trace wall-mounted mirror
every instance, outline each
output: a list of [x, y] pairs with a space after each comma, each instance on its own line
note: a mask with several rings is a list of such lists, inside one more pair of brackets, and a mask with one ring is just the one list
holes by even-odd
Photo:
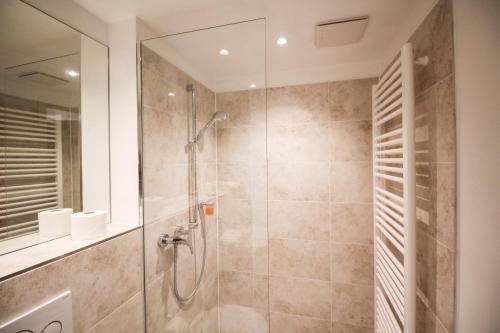
[[0, 254], [8, 253], [22, 248], [68, 235], [68, 229], [52, 230], [48, 232], [40, 231], [39, 212], [65, 208], [75, 211], [103, 209], [110, 212], [109, 173], [108, 51], [107, 47], [19, 0], [1, 0], [0, 5], [0, 240]]

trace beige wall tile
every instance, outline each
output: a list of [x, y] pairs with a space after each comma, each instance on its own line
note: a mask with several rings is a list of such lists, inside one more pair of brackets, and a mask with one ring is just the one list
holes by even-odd
[[356, 326], [373, 327], [373, 287], [365, 285], [358, 285], [334, 283], [332, 289], [332, 318], [333, 322], [340, 322]]
[[[417, 161], [434, 162], [456, 162], [456, 136], [455, 129], [456, 125], [454, 95], [454, 90], [453, 86], [454, 78], [452, 74], [444, 79], [432, 86], [420, 95], [416, 97], [416, 130], [417, 152]], [[425, 153], [420, 152], [425, 150]]]
[[270, 315], [270, 332], [297, 333], [331, 333], [331, 322], [327, 320], [323, 320], [309, 317], [293, 315], [281, 313], [271, 312]]
[[247, 239], [246, 241], [236, 241], [232, 240], [222, 239], [219, 242], [219, 270], [233, 270], [247, 272], [253, 272], [253, 248], [251, 239]]
[[253, 225], [254, 219], [252, 213], [252, 200], [242, 200], [220, 199], [218, 204], [219, 230], [219, 238], [234, 242], [245, 242], [253, 235]]
[[174, 317], [168, 319], [166, 324], [159, 332], [190, 332], [196, 331], [202, 328], [204, 323], [205, 314], [203, 308], [204, 290], [200, 290], [196, 297], [190, 302], [182, 304], [180, 310], [176, 313]]
[[245, 306], [249, 307], [253, 307], [253, 284], [252, 273], [229, 271], [221, 271], [219, 274], [219, 280], [220, 304], [232, 304]]
[[436, 316], [422, 301], [419, 297], [417, 297], [416, 312], [416, 333], [427, 333], [431, 332], [436, 333], [450, 333], [437, 318]]
[[253, 239], [253, 272], [257, 274], [264, 275], [269, 275], [269, 250], [268, 241], [267, 237], [257, 237]]
[[269, 163], [269, 200], [290, 200], [313, 201], [327, 201], [329, 197], [329, 167], [328, 163], [306, 163], [283, 164]]
[[239, 91], [235, 92], [218, 93], [216, 99], [216, 105], [217, 111], [222, 111], [227, 113], [228, 117], [225, 121], [218, 124], [218, 128], [223, 128], [243, 126], [248, 126], [252, 125], [252, 120], [251, 115], [249, 111], [249, 100], [248, 91]]
[[420, 223], [417, 224], [417, 229], [421, 230], [434, 237], [436, 233], [436, 201], [437, 169], [435, 163], [428, 163], [425, 165], [417, 165], [416, 190], [416, 207], [417, 211], [416, 215], [417, 219]]
[[417, 231], [416, 257], [417, 261], [417, 267], [416, 271], [417, 279], [417, 287], [429, 303], [431, 308], [435, 309], [436, 291], [436, 271], [437, 261], [436, 240], [424, 232], [420, 231]]
[[415, 97], [415, 128], [416, 162], [430, 162], [435, 160], [435, 131], [433, 130], [434, 116], [434, 100], [432, 92], [428, 92]]
[[173, 248], [160, 248], [155, 240], [163, 233], [169, 233], [173, 231], [175, 225], [183, 219], [184, 215], [180, 215], [180, 216], [154, 223], [144, 225], [144, 238], [146, 241], [144, 245], [144, 265], [146, 282], [149, 282], [163, 274], [169, 271], [173, 263]]
[[219, 266], [220, 274], [219, 285], [221, 332], [266, 332], [268, 328], [268, 319], [265, 313], [268, 306], [268, 284], [267, 279], [268, 267], [267, 220], [267, 181], [266, 94], [264, 90], [254, 90], [230, 93], [216, 94], [217, 110], [227, 112], [229, 117], [227, 121], [220, 123], [217, 130], [218, 150], [218, 179], [219, 203]]
[[299, 315], [308, 316], [326, 320], [330, 320], [331, 312], [330, 281], [326, 281], [297, 278], [279, 277], [271, 276], [269, 285], [270, 291], [270, 308], [271, 312], [276, 312]]
[[330, 269], [328, 262], [330, 257], [329, 250], [329, 242], [283, 239], [271, 239], [269, 251], [270, 269], [270, 274], [275, 276], [292, 277], [299, 277], [323, 280], [330, 281]]
[[[187, 177], [188, 165], [184, 164], [170, 163], [164, 162], [160, 159], [153, 161], [147, 166], [144, 167], [144, 191], [145, 197], [154, 197], [173, 201], [180, 200], [185, 200], [187, 197]], [[145, 201], [145, 212], [149, 207], [149, 203]]]
[[262, 311], [254, 308], [241, 306], [239, 305], [226, 304], [221, 306], [220, 313], [220, 321], [221, 333], [232, 333], [236, 332], [243, 333], [264, 333], [269, 332], [269, 326], [268, 315], [266, 311]]
[[168, 273], [162, 275], [148, 283], [146, 283], [145, 291], [146, 295], [145, 301], [146, 309], [146, 322], [147, 332], [162, 332], [168, 321], [175, 317], [180, 310], [180, 305], [175, 298], [169, 275]]
[[218, 193], [222, 198], [235, 199], [251, 199], [257, 201], [267, 201], [267, 163], [252, 163], [240, 162], [232, 163], [218, 163], [217, 167], [218, 179]]
[[268, 103], [267, 107], [268, 115], [268, 123], [270, 126], [277, 125], [282, 125], [298, 123], [323, 122], [328, 120], [328, 84], [311, 84], [309, 85], [304, 85], [273, 88], [268, 89]]
[[330, 124], [331, 132], [330, 155], [332, 161], [372, 161], [372, 137], [371, 120], [366, 121], [349, 121], [333, 122]]
[[335, 242], [347, 243], [373, 244], [373, 204], [343, 203], [333, 203], [331, 206], [331, 240]]
[[251, 199], [252, 195], [252, 166], [247, 163], [243, 162], [241, 163], [218, 163], [217, 167], [218, 179], [218, 189], [219, 195], [223, 196], [223, 198], [236, 199]]
[[[143, 79], [142, 82], [142, 97], [143, 105], [159, 110], [185, 110], [187, 105], [185, 86], [188, 82], [187, 77], [182, 77], [179, 81], [175, 81], [173, 78], [168, 80], [159, 73], [145, 68], [142, 72]], [[175, 92], [177, 96], [168, 96], [168, 92]]]
[[373, 272], [374, 268], [373, 263], [373, 245], [343, 244], [339, 244], [333, 243], [331, 247], [332, 273], [332, 281], [339, 283], [349, 283], [373, 285]]
[[374, 331], [373, 327], [368, 327], [356, 326], [343, 323], [336, 322], [332, 322], [332, 333], [370, 333], [374, 332]]
[[[143, 46], [141, 49], [143, 61], [143, 65], [144, 69], [153, 71], [158, 73], [161, 77], [168, 78], [170, 81], [184, 83], [188, 76], [174, 66], [168, 62], [163, 58], [147, 47]], [[181, 87], [185, 90], [185, 86]]]
[[248, 108], [248, 112], [251, 114], [252, 124], [257, 126], [266, 127], [267, 121], [267, 89], [255, 89], [248, 92], [249, 99]]
[[301, 124], [293, 126], [271, 126], [268, 130], [268, 158], [270, 162], [328, 162], [329, 158], [329, 136], [328, 123], [315, 123], [313, 124]]
[[[178, 259], [178, 263], [182, 263], [177, 265], [178, 289], [181, 294], [188, 294], [192, 289], [194, 285], [195, 278], [193, 273], [195, 269], [195, 264], [199, 268], [201, 263], [195, 262], [194, 257], [187, 246], [177, 246]], [[163, 275], [164, 279], [167, 279], [167, 283], [172, 283], [172, 281], [169, 281], [170, 276], [169, 275], [170, 272], [165, 272]], [[171, 267], [171, 272], [173, 271], [173, 267]]]
[[219, 162], [245, 162], [266, 161], [266, 131], [265, 127], [259, 126], [249, 126], [247, 127], [220, 128], [217, 131], [217, 157]]
[[[170, 162], [187, 162], [187, 156], [185, 153], [184, 148], [187, 139], [186, 116], [178, 114], [161, 111], [148, 107], [144, 107], [142, 116], [143, 134], [143, 152], [146, 163], [149, 159], [160, 158]], [[165, 130], [175, 128], [179, 130], [173, 131]]]
[[435, 311], [439, 319], [450, 332], [454, 332], [454, 315], [455, 293], [455, 262], [454, 264], [455, 253], [438, 243], [437, 246], [436, 293], [436, 309]]
[[371, 86], [377, 81], [374, 79], [363, 79], [361, 80], [339, 81], [329, 83], [329, 98], [330, 120], [366, 120], [371, 119], [371, 101]]
[[208, 267], [209, 269], [202, 279], [203, 293], [203, 307], [204, 311], [209, 311], [215, 308], [217, 312], [218, 308], [218, 287], [219, 279], [218, 281], [219, 276], [216, 263], [214, 266]]
[[257, 237], [267, 237], [267, 230], [263, 233], [259, 233], [259, 227], [263, 227], [267, 229], [267, 203], [261, 201], [249, 200], [227, 199], [223, 198], [219, 200], [218, 208], [219, 226], [220, 237], [230, 239], [238, 238], [241, 239], [247, 239], [252, 236]]
[[367, 162], [338, 162], [332, 164], [331, 171], [331, 180], [332, 196], [331, 201], [339, 203], [349, 202], [364, 203], [368, 203], [372, 201], [372, 164]]
[[225, 121], [219, 124], [219, 128], [249, 126], [265, 126], [266, 120], [266, 91], [263, 89], [258, 89], [257, 90], [220, 93], [217, 94], [217, 111], [225, 111], [228, 115], [228, 119]]
[[254, 273], [253, 277], [252, 285], [253, 283], [253, 307], [262, 311], [269, 311], [269, 278], [268, 274], [263, 275], [255, 274]]
[[211, 310], [204, 313], [204, 318], [202, 324], [201, 332], [219, 332], [220, 327], [219, 326], [219, 313], [218, 308], [219, 307], [211, 309]]
[[451, 0], [440, 0], [421, 24], [411, 38], [410, 41], [413, 45], [415, 58], [424, 56], [428, 56], [431, 62], [426, 66], [415, 66], [415, 90], [417, 95], [423, 91], [453, 72], [453, 30]]
[[250, 273], [233, 271], [221, 271], [219, 274], [219, 285], [220, 301], [221, 305], [230, 304], [256, 308], [257, 309], [266, 310], [268, 307], [268, 276]]
[[203, 201], [207, 199], [205, 198], [210, 198], [214, 199], [216, 196], [216, 172], [217, 167], [215, 162], [209, 161], [200, 160], [198, 164], [198, 176], [199, 181], [198, 188], [199, 194]]
[[329, 240], [330, 236], [329, 219], [329, 204], [325, 202], [282, 201], [269, 201], [269, 238], [283, 238], [313, 240]]
[[447, 78], [439, 82], [435, 87], [435, 120], [436, 142], [436, 158], [437, 162], [456, 162], [456, 126], [455, 107], [454, 84], [454, 76], [448, 76]]
[[436, 209], [436, 238], [450, 248], [455, 250], [456, 229], [455, 225], [456, 217], [456, 187], [455, 182], [456, 172], [456, 168], [455, 164], [437, 164], [436, 195], [435, 201]]
[[139, 292], [142, 286], [142, 241], [141, 230], [135, 230], [54, 262], [7, 280], [0, 283], [0, 310], [0, 322], [4, 322], [17, 316], [30, 309], [33, 305], [42, 303], [68, 289], [72, 292], [73, 304], [73, 313], [79, 314], [73, 320], [75, 332], [85, 332], [97, 323]]
[[137, 294], [106, 317], [85, 333], [108, 333], [113, 331], [123, 333], [139, 333], [144, 332], [144, 296], [143, 291]]

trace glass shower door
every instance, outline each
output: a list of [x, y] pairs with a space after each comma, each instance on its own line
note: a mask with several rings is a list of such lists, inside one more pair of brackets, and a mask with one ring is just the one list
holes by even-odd
[[148, 332], [265, 332], [269, 331], [267, 192], [266, 109], [265, 64], [265, 20], [256, 20], [235, 24], [141, 41], [142, 159], [143, 210], [144, 229], [146, 324]]

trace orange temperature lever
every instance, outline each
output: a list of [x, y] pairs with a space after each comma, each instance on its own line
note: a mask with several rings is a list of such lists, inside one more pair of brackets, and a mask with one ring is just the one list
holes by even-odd
[[208, 216], [213, 216], [214, 214], [214, 208], [212, 207], [206, 206], [205, 209], [205, 215]]

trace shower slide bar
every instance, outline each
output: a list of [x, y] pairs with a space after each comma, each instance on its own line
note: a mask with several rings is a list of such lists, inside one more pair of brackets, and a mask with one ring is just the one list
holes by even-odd
[[374, 293], [375, 307], [374, 311], [376, 332], [414, 333], [416, 329], [416, 257], [415, 179], [416, 175], [415, 162], [413, 56], [412, 45], [407, 43], [380, 77], [379, 82], [372, 87], [373, 168], [374, 232], [374, 272], [375, 288]]

